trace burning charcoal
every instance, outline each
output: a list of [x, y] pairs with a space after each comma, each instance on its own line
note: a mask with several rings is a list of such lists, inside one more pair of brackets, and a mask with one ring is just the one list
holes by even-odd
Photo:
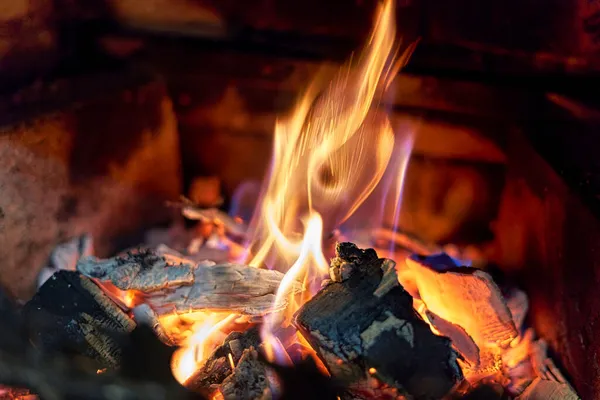
[[296, 313], [295, 324], [317, 352], [335, 378], [349, 382], [356, 382], [373, 376], [380, 381], [398, 389], [399, 393], [418, 399], [432, 399], [444, 397], [463, 377], [456, 359], [457, 355], [451, 347], [450, 340], [433, 334], [428, 326], [413, 309], [412, 298], [400, 285], [387, 288], [387, 292], [375, 294], [382, 281], [384, 259], [379, 259], [373, 249], [361, 250], [351, 243], [339, 243], [336, 247], [336, 257], [332, 261], [332, 268], [342, 267], [348, 269], [345, 280], [329, 283]]
[[93, 241], [91, 235], [81, 235], [58, 245], [52, 250], [47, 265], [42, 268], [38, 277], [38, 288], [42, 286], [44, 282], [56, 272], [60, 270], [66, 270], [75, 271], [77, 262], [81, 257], [93, 255]]
[[548, 380], [544, 380], [540, 378], [536, 378], [531, 384], [516, 400], [580, 400], [579, 396], [572, 389], [569, 384]]
[[34, 339], [43, 349], [51, 351], [60, 351], [68, 347], [72, 352], [95, 359], [102, 367], [113, 367], [119, 364], [122, 350], [113, 337], [113, 333], [126, 333], [132, 331], [136, 324], [114, 303], [107, 297], [101, 289], [88, 278], [72, 271], [59, 271], [52, 276], [39, 290], [35, 296], [25, 305], [23, 313], [29, 322]]
[[[490, 275], [483, 271], [468, 267], [458, 267], [455, 260], [444, 254], [439, 254], [430, 257], [412, 256], [407, 259], [406, 264], [414, 274], [420, 297], [429, 311], [437, 317], [436, 327], [443, 328], [439, 321], [441, 319], [460, 328], [473, 339], [480, 351], [478, 363], [471, 357], [470, 371], [474, 374], [490, 375], [500, 370], [502, 353], [518, 335], [513, 318], [504, 298]], [[442, 334], [451, 336], [454, 332], [439, 330]], [[466, 354], [473, 354], [470, 350], [457, 348]], [[454, 345], [459, 346], [461, 342], [457, 341]]]
[[185, 386], [193, 390], [214, 391], [232, 372], [229, 360], [228, 359], [230, 354], [234, 365], [238, 364], [245, 350], [251, 348], [258, 348], [262, 342], [259, 331], [257, 327], [253, 327], [244, 332], [233, 332], [229, 334], [222, 344], [214, 350], [205, 363], [198, 371], [185, 382]]
[[[281, 309], [288, 303], [284, 298], [281, 303], [275, 304], [275, 294], [284, 275], [279, 271], [262, 269], [236, 264], [221, 264], [212, 266], [206, 265], [198, 265], [194, 272], [194, 280], [192, 285], [178, 287], [174, 290], [156, 293], [147, 299], [147, 303], [156, 311], [159, 316], [175, 312], [206, 311], [228, 311], [241, 314], [254, 315], [261, 315]], [[298, 282], [292, 289], [300, 292], [301, 286]]]
[[125, 255], [104, 260], [100, 260], [95, 257], [84, 257], [77, 262], [77, 271], [88, 277], [110, 282], [122, 290], [139, 290], [145, 292], [150, 292], [186, 284], [192, 284], [194, 280], [194, 264], [177, 264], [168, 262], [166, 258], [151, 250], [144, 250], [137, 252], [129, 252]]
[[245, 349], [241, 357], [235, 367], [232, 374], [227, 377], [221, 385], [220, 390], [225, 400], [270, 400], [272, 397], [269, 387], [265, 365], [259, 359], [257, 351], [252, 347], [249, 349]]

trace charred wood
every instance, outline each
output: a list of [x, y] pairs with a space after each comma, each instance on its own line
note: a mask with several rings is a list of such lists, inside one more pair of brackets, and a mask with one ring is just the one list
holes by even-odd
[[220, 390], [225, 400], [270, 400], [272, 396], [267, 376], [267, 371], [265, 366], [254, 347], [250, 347], [249, 349], [245, 349], [234, 369], [231, 375], [226, 378], [221, 385]]
[[398, 389], [399, 393], [418, 399], [435, 399], [443, 397], [462, 379], [462, 373], [457, 363], [456, 354], [447, 338], [434, 335], [428, 326], [413, 309], [412, 298], [399, 284], [376, 293], [384, 277], [383, 262], [372, 249], [362, 250], [350, 243], [339, 243], [336, 247], [336, 256], [331, 263], [332, 275], [337, 278], [327, 285], [296, 313], [295, 324], [317, 352], [334, 377], [351, 383], [367, 379], [372, 376], [385, 383]]
[[[414, 255], [406, 259], [406, 264], [414, 275], [419, 295], [432, 318], [433, 324], [442, 334], [450, 336], [455, 339], [454, 344], [462, 354], [467, 355], [466, 359], [469, 363], [469, 369], [472, 374], [486, 376], [499, 372], [502, 366], [502, 354], [518, 336], [518, 331], [507, 303], [500, 290], [488, 273], [474, 268], [460, 266], [450, 257], [443, 253], [425, 257]], [[473, 343], [477, 346], [480, 352], [473, 352]], [[523, 316], [517, 316], [519, 323]], [[458, 341], [458, 333], [462, 339]]]
[[[275, 295], [283, 276], [281, 272], [251, 267], [244, 265], [228, 263], [215, 265], [215, 263], [207, 260], [197, 263], [162, 248], [158, 250], [148, 249], [128, 252], [120, 256], [103, 260], [92, 257], [85, 257], [79, 260], [77, 270], [88, 277], [112, 284], [121, 290], [137, 290], [144, 294], [148, 305], [160, 316], [168, 314], [201, 311], [228, 311], [241, 314], [254, 315], [261, 315], [284, 308], [287, 303], [287, 299], [275, 304]], [[302, 290], [299, 283], [291, 288], [296, 291]]]
[[[158, 292], [147, 298], [148, 304], [160, 315], [169, 314], [174, 312], [207, 311], [215, 311], [224, 310], [249, 315], [263, 315], [284, 308], [288, 301], [275, 303], [275, 295], [283, 277], [283, 273], [273, 270], [262, 269], [236, 264], [209, 265], [205, 263], [197, 266], [194, 272], [194, 284], [181, 286], [171, 291]], [[292, 289], [300, 292], [300, 283]]]
[[96, 361], [100, 367], [114, 367], [119, 365], [122, 351], [121, 347], [113, 337], [113, 333], [129, 333], [136, 327], [135, 322], [107, 297], [101, 289], [88, 278], [73, 271], [59, 271], [50, 278], [24, 307], [23, 314], [28, 322], [33, 341], [46, 351], [53, 352], [68, 350], [74, 354], [86, 356]]
[[166, 257], [162, 256], [151, 250], [141, 250], [137, 252], [131, 251], [124, 255], [104, 260], [92, 256], [82, 258], [77, 264], [77, 270], [88, 277], [110, 282], [122, 290], [138, 290], [146, 292], [151, 292], [185, 284], [192, 284], [194, 280], [194, 265], [186, 263], [169, 263]]
[[[99, 400], [111, 400], [116, 398], [127, 400], [203, 400], [202, 396], [191, 393], [175, 382], [162, 355], [167, 347], [149, 333], [150, 340], [143, 340], [143, 344], [135, 348], [134, 344], [140, 344], [140, 335], [134, 336], [139, 328], [130, 333], [115, 333], [114, 340], [123, 344], [123, 362], [119, 370], [108, 370], [104, 373], [99, 374], [96, 369], [91, 369], [86, 359], [61, 351], [49, 351], [45, 348], [33, 344], [26, 333], [26, 319], [31, 318], [31, 309], [20, 312], [0, 292], [0, 385], [26, 389], [43, 399], [56, 400], [76, 400], [80, 399]], [[143, 358], [140, 352], [150, 355], [168, 371], [168, 379], [164, 379], [165, 372], [158, 374], [149, 371], [147, 359]], [[71, 296], [75, 295], [75, 302], [79, 302], [82, 296], [81, 290], [75, 282], [73, 293], [66, 291]], [[69, 312], [69, 305], [56, 300], [55, 308]], [[140, 363], [146, 363], [145, 369], [140, 369], [137, 379], [130, 370], [139, 368]], [[57, 322], [51, 329], [62, 330], [70, 328]], [[80, 276], [72, 272], [60, 272], [59, 275]], [[62, 320], [64, 316], [52, 314], [53, 319]], [[46, 287], [45, 296], [51, 294]], [[53, 283], [52, 277], [46, 284]], [[26, 307], [32, 307], [31, 302]]]
[[517, 399], [520, 400], [580, 400], [579, 396], [574, 391], [568, 383], [564, 383], [536, 378], [531, 384]]
[[234, 365], [238, 365], [245, 350], [252, 348], [258, 349], [262, 341], [257, 327], [253, 327], [244, 332], [234, 332], [230, 333], [221, 345], [215, 349], [201, 368], [185, 382], [185, 386], [192, 390], [204, 392], [211, 392], [217, 390], [227, 377], [232, 374], [232, 369], [228, 358], [230, 354]]

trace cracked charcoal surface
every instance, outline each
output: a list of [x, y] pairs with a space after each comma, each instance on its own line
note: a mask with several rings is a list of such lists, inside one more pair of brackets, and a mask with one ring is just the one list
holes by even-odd
[[[412, 298], [400, 285], [390, 288], [381, 296], [374, 295], [382, 280], [383, 272], [382, 267], [384, 260], [378, 258], [374, 250], [362, 250], [350, 243], [339, 243], [336, 247], [336, 257], [332, 261], [332, 268], [346, 263], [354, 266], [348, 278], [342, 282], [331, 282], [297, 312], [295, 324], [317, 350], [334, 376], [353, 381], [364, 379], [369, 368], [376, 368], [378, 379], [417, 399], [437, 399], [446, 394], [463, 376], [456, 362], [456, 353], [452, 350], [448, 339], [434, 335], [427, 324], [417, 315], [412, 306]], [[340, 366], [338, 359], [343, 361]]]

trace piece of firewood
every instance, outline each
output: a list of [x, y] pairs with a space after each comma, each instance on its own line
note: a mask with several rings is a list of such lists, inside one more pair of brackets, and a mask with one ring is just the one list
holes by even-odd
[[136, 326], [135, 322], [107, 297], [103, 291], [88, 278], [73, 271], [59, 271], [52, 276], [39, 290], [35, 296], [24, 306], [23, 314], [28, 321], [33, 340], [44, 350], [57, 352], [68, 348], [74, 353], [86, 356], [97, 361], [101, 367], [114, 367], [120, 364], [121, 347], [113, 338], [114, 334], [131, 332]]
[[[175, 381], [168, 368], [168, 359], [164, 359], [165, 345], [154, 339], [150, 331], [145, 339], [144, 330], [136, 329], [130, 333], [117, 335], [123, 349], [122, 363], [119, 369], [110, 369], [99, 371], [95, 365], [90, 365], [89, 359], [65, 351], [50, 351], [31, 340], [25, 329], [30, 323], [30, 312], [21, 312], [12, 304], [6, 302], [0, 289], [0, 383], [0, 398], [3, 398], [5, 387], [22, 388], [38, 395], [40, 399], [57, 400], [85, 399], [90, 400], [112, 400], [117, 398], [132, 400], [203, 400], [204, 398], [187, 391]], [[157, 368], [153, 365], [139, 365], [147, 355], [161, 365], [166, 365], [167, 375], [156, 373]], [[55, 330], [69, 329], [69, 325], [56, 324], [48, 328]], [[74, 293], [66, 292], [78, 301], [80, 297], [76, 284]], [[57, 304], [57, 309], [61, 310], [61, 296], [53, 299]], [[38, 397], [19, 397], [23, 400], [34, 400]], [[73, 307], [65, 304], [64, 313]], [[47, 333], [57, 335], [56, 331]]]
[[259, 358], [258, 353], [253, 346], [244, 350], [232, 373], [224, 380], [219, 389], [225, 400], [271, 400], [272, 396], [267, 376], [267, 371], [264, 364]]
[[190, 263], [174, 262], [169, 262], [166, 257], [146, 248], [147, 250], [131, 251], [123, 255], [108, 259], [99, 259], [92, 256], [81, 258], [77, 263], [77, 270], [85, 276], [103, 281], [108, 281], [121, 290], [137, 290], [145, 292], [150, 292], [186, 284], [191, 285], [194, 281], [194, 273], [195, 265]]
[[181, 209], [182, 215], [188, 219], [200, 221], [206, 223], [211, 223], [216, 225], [223, 226], [226, 232], [235, 236], [241, 237], [245, 237], [247, 233], [247, 226], [244, 224], [237, 221], [225, 212], [213, 207], [209, 208], [203, 207], [182, 196], [181, 197], [181, 201], [168, 203], [170, 206]]
[[354, 383], [372, 376], [385, 383], [398, 389], [399, 393], [418, 399], [438, 399], [447, 394], [462, 378], [462, 373], [457, 363], [457, 354], [451, 347], [450, 339], [433, 334], [428, 326], [413, 309], [412, 298], [400, 285], [384, 285], [385, 289], [375, 293], [382, 282], [384, 259], [379, 259], [373, 249], [361, 250], [351, 243], [337, 243], [336, 248], [336, 257], [331, 261], [332, 277], [336, 277], [300, 309], [296, 314], [294, 324], [317, 352], [333, 376], [349, 383]]
[[569, 384], [549, 380], [545, 380], [540, 378], [536, 378], [522, 394], [516, 400], [580, 400], [579, 396], [578, 396]]
[[[261, 315], [282, 309], [287, 305], [287, 299], [282, 299], [279, 303], [275, 303], [275, 295], [284, 275], [280, 271], [261, 269], [239, 264], [228, 263], [216, 265], [211, 261], [196, 263], [173, 252], [169, 252], [162, 246], [159, 250], [149, 250], [131, 251], [116, 257], [103, 260], [92, 257], [83, 257], [77, 264], [78, 271], [89, 277], [110, 283], [122, 290], [137, 290], [143, 294], [146, 302], [160, 317], [166, 314], [202, 311], [229, 311], [233, 313], [252, 315]], [[298, 281], [291, 289], [298, 292], [303, 289]]]
[[468, 267], [459, 267], [452, 258], [444, 254], [423, 257], [414, 254], [406, 260], [406, 264], [414, 274], [419, 295], [429, 311], [444, 320], [463, 329], [473, 340], [479, 349], [479, 365], [469, 366], [473, 375], [490, 375], [501, 370], [502, 353], [518, 335], [512, 315], [500, 290], [490, 275], [483, 271]]
[[192, 390], [209, 393], [214, 392], [232, 372], [231, 364], [228, 359], [230, 353], [235, 366], [238, 364], [243, 354], [244, 350], [251, 348], [258, 348], [262, 342], [258, 327], [253, 327], [244, 332], [231, 332], [226, 338], [221, 345], [217, 347], [207, 359], [206, 361], [183, 385]]
[[[275, 295], [284, 275], [280, 271], [262, 269], [236, 264], [222, 264], [220, 265], [198, 265], [194, 272], [194, 283], [187, 286], [181, 286], [170, 291], [165, 291], [153, 294], [146, 299], [147, 303], [156, 311], [159, 316], [175, 312], [179, 313], [194, 311], [229, 311], [233, 313], [252, 315], [262, 315], [282, 309], [287, 305], [287, 299], [282, 299], [279, 303], [275, 302]], [[301, 290], [301, 283], [297, 283], [291, 288], [297, 292]]]
[[458, 350], [463, 358], [463, 360], [474, 366], [478, 365], [480, 361], [480, 352], [478, 347], [470, 335], [461, 327], [445, 320], [439, 317], [430, 311], [426, 310], [425, 313], [427, 320], [433, 328], [434, 328], [441, 334], [451, 339], [453, 347]]

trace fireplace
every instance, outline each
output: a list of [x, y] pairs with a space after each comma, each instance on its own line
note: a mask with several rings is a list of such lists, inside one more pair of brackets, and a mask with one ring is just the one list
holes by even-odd
[[[595, 4], [551, 2], [543, 14], [533, 2], [482, 5], [467, 0], [451, 5], [438, 1], [336, 1], [327, 10], [318, 2], [257, 1], [247, 8], [232, 2], [173, 1], [12, 1], [0, 19], [0, 72], [0, 123], [0, 226], [3, 356], [9, 363], [0, 363], [0, 393], [7, 398], [113, 398], [120, 395], [130, 398], [401, 398], [597, 398], [600, 394], [595, 323], [600, 313], [596, 299], [596, 239], [600, 234], [594, 138], [599, 116], [590, 85], [597, 73]], [[370, 116], [334, 139], [319, 132], [292, 137], [294, 115], [301, 115], [303, 98], [310, 103], [301, 122], [323, 127], [331, 119], [337, 128], [361, 113], [360, 95], [370, 87], [363, 75], [382, 68], [371, 98], [381, 103], [373, 117], [371, 104], [362, 111]], [[470, 313], [496, 317], [495, 336], [458, 314]], [[296, 189], [308, 185], [298, 174], [312, 169], [320, 182], [307, 193]], [[379, 339], [388, 328], [413, 342], [410, 352], [395, 339]], [[337, 337], [342, 330], [363, 340], [350, 358], [347, 337]], [[527, 373], [512, 366], [521, 350], [527, 360]], [[319, 216], [303, 210], [311, 197]], [[294, 266], [313, 275], [289, 277]], [[354, 110], [337, 120], [336, 107]], [[395, 7], [386, 20], [382, 15], [386, 6]], [[320, 89], [308, 99], [311, 83]]]

